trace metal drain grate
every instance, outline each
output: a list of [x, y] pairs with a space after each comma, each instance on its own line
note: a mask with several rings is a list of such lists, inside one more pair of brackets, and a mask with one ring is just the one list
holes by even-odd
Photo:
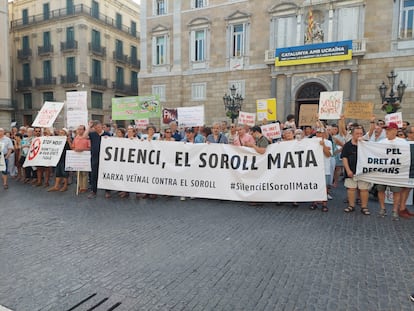
[[[98, 294], [97, 293], [94, 293], [81, 301], [65, 311], [69, 311], [78, 310], [78, 307], [82, 307], [83, 306], [87, 303], [94, 303], [93, 305], [89, 307], [86, 311], [94, 311], [92, 310], [101, 311], [112, 311], [114, 310], [121, 305], [121, 301], [116, 303], [111, 306], [107, 305], [108, 306], [103, 306], [109, 299], [109, 297], [106, 297], [96, 302], [92, 302], [94, 297]], [[98, 309], [97, 308], [101, 306], [103, 307]]]

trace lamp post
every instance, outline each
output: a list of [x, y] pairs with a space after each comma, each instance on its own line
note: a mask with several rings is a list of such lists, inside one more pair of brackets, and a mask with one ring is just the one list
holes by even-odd
[[395, 113], [397, 110], [401, 108], [400, 104], [402, 100], [406, 86], [401, 79], [397, 87], [397, 94], [394, 93], [394, 86], [397, 75], [394, 72], [394, 70], [390, 70], [392, 71], [387, 76], [389, 83], [390, 89], [389, 96], [385, 96], [388, 88], [383, 80], [382, 84], [378, 87], [382, 102], [382, 110], [386, 112], [387, 114], [391, 113]]
[[230, 94], [225, 93], [225, 94], [223, 98], [224, 106], [226, 111], [226, 115], [232, 120], [232, 123], [234, 123], [234, 119], [237, 118], [241, 109], [244, 98], [239, 94], [236, 94], [236, 88], [233, 84], [230, 90]]

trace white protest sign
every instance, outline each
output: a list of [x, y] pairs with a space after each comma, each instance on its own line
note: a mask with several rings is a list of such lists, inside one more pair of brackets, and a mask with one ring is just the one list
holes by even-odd
[[37, 115], [33, 123], [32, 124], [33, 127], [44, 127], [48, 128], [52, 127], [57, 117], [65, 104], [62, 102], [50, 102], [46, 101]]
[[252, 113], [244, 112], [240, 111], [239, 114], [238, 120], [238, 124], [248, 125], [249, 126], [253, 126], [255, 125], [256, 117], [256, 113]]
[[88, 122], [88, 111], [86, 110], [69, 110], [67, 111], [66, 120], [66, 124], [67, 128], [73, 130], [78, 128], [78, 126], [83, 125], [87, 128]]
[[73, 110], [83, 110], [83, 111], [87, 110], [87, 92], [85, 91], [77, 91], [73, 92], [66, 92], [66, 107], [68, 111]]
[[262, 132], [263, 135], [270, 140], [279, 138], [281, 137], [281, 133], [280, 124], [278, 123], [270, 123], [272, 124], [263, 125], [261, 126]]
[[6, 165], [4, 156], [3, 151], [4, 147], [4, 143], [0, 143], [0, 172], [2, 172], [6, 170]]
[[326, 188], [324, 170], [324, 158], [319, 139], [306, 139], [299, 141], [289, 141], [269, 145], [264, 154], [259, 154], [252, 148], [221, 144], [191, 144], [180, 142], [173, 143], [165, 141], [138, 141], [121, 138], [103, 139], [101, 143], [98, 179], [98, 187], [104, 189], [133, 192], [153, 193], [166, 195], [189, 196], [239, 201], [270, 202], [278, 201], [287, 202], [308, 202], [326, 200]]
[[177, 110], [177, 119], [179, 126], [189, 127], [198, 126], [203, 126], [205, 121], [204, 116], [204, 105], [200, 105], [202, 106], [182, 107], [178, 107]]
[[140, 129], [145, 129], [149, 124], [149, 119], [147, 118], [143, 119], [136, 120], [134, 121], [137, 128]]
[[71, 150], [67, 150], [66, 154], [65, 163], [65, 171], [83, 171], [87, 172], [91, 171], [91, 156], [90, 151], [86, 151], [78, 152]]
[[385, 122], [387, 126], [390, 122], [393, 122], [397, 124], [399, 128], [401, 128], [403, 124], [402, 113], [400, 112], [395, 112], [397, 113], [393, 113], [385, 115]]
[[358, 154], [357, 169], [356, 173], [359, 179], [376, 184], [385, 184], [389, 186], [408, 187], [414, 187], [414, 176], [410, 176], [411, 172], [410, 168], [411, 162], [411, 149], [409, 143], [401, 139], [398, 141], [402, 144], [362, 141], [358, 141]]
[[43, 136], [41, 137], [37, 137], [32, 140], [29, 151], [25, 160], [23, 167], [32, 166], [56, 166], [60, 158], [67, 140], [67, 136]]
[[335, 91], [331, 92], [321, 92], [320, 95], [319, 105], [319, 109], [318, 116], [319, 114], [319, 119], [323, 120], [332, 119], [339, 119], [342, 112], [343, 98], [343, 91]]

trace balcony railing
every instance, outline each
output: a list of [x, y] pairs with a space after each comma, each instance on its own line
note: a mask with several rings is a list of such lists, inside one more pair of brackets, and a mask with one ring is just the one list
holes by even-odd
[[92, 88], [101, 89], [107, 89], [107, 79], [104, 79], [96, 77], [90, 77], [90, 83]]
[[127, 85], [123, 83], [116, 82], [112, 82], [112, 87], [116, 93], [121, 93], [127, 95], [137, 95], [138, 93], [138, 88], [137, 86], [133, 86]]
[[32, 49], [23, 49], [16, 51], [18, 52], [17, 55], [18, 59], [21, 60], [26, 59], [32, 56]]
[[65, 76], [61, 75], [63, 76], [60, 76], [60, 83], [65, 87], [72, 87], [76, 84], [78, 83], [78, 77], [77, 75], [73, 75]]
[[14, 20], [11, 23], [11, 28], [15, 29], [27, 27], [31, 27], [32, 25], [53, 20], [65, 18], [69, 16], [77, 16], [81, 15], [89, 17], [97, 20], [105, 25], [110, 26], [123, 32], [133, 37], [139, 38], [139, 33], [133, 31], [130, 26], [122, 25], [121, 27], [117, 27], [116, 20], [108, 16], [102, 14], [98, 14], [89, 7], [83, 4], [78, 4], [69, 9], [63, 8], [50, 11], [48, 16], [45, 18], [44, 14], [32, 15], [27, 18]]
[[128, 63], [128, 56], [120, 53], [118, 53], [114, 51], [113, 54], [113, 59], [118, 62], [123, 63]]
[[139, 70], [140, 68], [140, 60], [138, 59], [129, 57], [128, 60], [128, 62], [130, 66], [135, 68]]
[[[364, 38], [365, 39], [353, 40], [352, 39], [352, 44], [353, 48], [352, 53], [353, 56], [360, 56], [365, 54], [366, 52], [366, 39]], [[264, 62], [267, 64], [273, 64], [275, 61], [275, 50], [266, 50], [265, 53], [265, 58]]]
[[17, 88], [18, 90], [31, 88], [32, 86], [32, 81], [31, 79], [29, 80], [17, 80]]
[[56, 85], [56, 78], [54, 77], [50, 77], [48, 78], [36, 78], [35, 80], [35, 84], [36, 88], [45, 88]]
[[90, 43], [88, 44], [89, 50], [89, 52], [93, 53], [95, 55], [102, 56], [100, 57], [105, 57], [106, 55], [106, 47], [99, 46], [95, 44]]
[[78, 42], [76, 40], [72, 40], [72, 41], [61, 42], [61, 51], [66, 52], [68, 52], [73, 51], [78, 49]]
[[53, 53], [54, 50], [53, 45], [50, 45], [46, 46], [38, 46], [38, 55], [48, 55], [52, 53]]

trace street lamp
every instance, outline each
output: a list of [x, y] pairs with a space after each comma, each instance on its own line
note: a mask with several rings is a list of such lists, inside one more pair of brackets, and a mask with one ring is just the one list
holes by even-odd
[[232, 120], [232, 123], [234, 123], [234, 119], [237, 118], [241, 109], [244, 98], [239, 94], [236, 94], [236, 88], [233, 84], [230, 90], [230, 94], [225, 93], [224, 97], [223, 98], [224, 106], [226, 111], [226, 115]]
[[382, 110], [386, 112], [387, 114], [391, 113], [395, 113], [397, 110], [401, 108], [400, 104], [402, 100], [406, 86], [401, 79], [397, 87], [397, 97], [394, 91], [394, 86], [397, 75], [394, 71], [393, 69], [387, 76], [389, 82], [390, 88], [389, 96], [387, 98], [386, 93], [388, 89], [383, 80], [382, 84], [378, 87], [382, 102]]

